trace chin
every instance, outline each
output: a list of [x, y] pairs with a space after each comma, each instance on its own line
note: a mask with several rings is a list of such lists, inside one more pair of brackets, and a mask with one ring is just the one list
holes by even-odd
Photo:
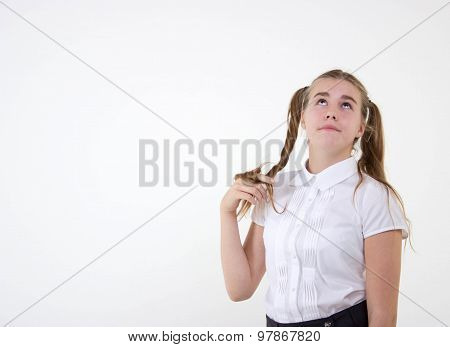
[[338, 139], [331, 137], [323, 137], [319, 138], [314, 140], [316, 141], [310, 141], [310, 145], [312, 144], [317, 147], [321, 147], [333, 145], [334, 146], [341, 146], [341, 141]]
[[318, 140], [311, 142], [310, 141], [309, 147], [312, 147], [316, 149], [320, 149], [325, 151], [336, 152], [341, 152], [345, 146], [343, 146], [341, 142], [331, 139], [320, 139], [322, 140]]

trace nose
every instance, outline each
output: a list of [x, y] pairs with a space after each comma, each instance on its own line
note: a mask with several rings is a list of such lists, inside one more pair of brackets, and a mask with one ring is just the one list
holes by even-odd
[[326, 116], [326, 120], [327, 119], [331, 118], [336, 119], [336, 117], [334, 113], [330, 114], [329, 112]]

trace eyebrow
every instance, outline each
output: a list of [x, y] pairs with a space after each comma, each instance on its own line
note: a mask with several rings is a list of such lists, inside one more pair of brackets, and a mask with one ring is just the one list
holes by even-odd
[[[359, 104], [355, 101], [355, 99], [350, 96], [346, 95], [342, 95], [341, 98], [342, 99], [348, 100], [352, 100], [355, 104]], [[328, 92], [321, 92], [317, 93], [314, 97], [314, 98], [318, 96], [325, 96], [329, 97], [330, 96]]]

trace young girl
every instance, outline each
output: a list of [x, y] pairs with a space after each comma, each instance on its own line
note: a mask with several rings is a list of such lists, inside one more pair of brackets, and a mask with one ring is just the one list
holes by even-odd
[[[261, 166], [254, 170], [236, 175], [234, 183], [221, 200], [221, 248], [222, 264], [228, 296], [234, 301], [246, 300], [253, 295], [267, 269], [269, 287], [265, 297], [266, 318], [267, 326], [396, 326], [398, 295], [401, 264], [401, 243], [410, 233], [410, 222], [405, 213], [401, 197], [387, 181], [384, 170], [384, 142], [381, 115], [377, 106], [369, 99], [366, 89], [356, 77], [340, 70], [332, 70], [317, 77], [310, 85], [300, 89], [292, 96], [288, 116], [288, 130], [280, 161], [265, 175], [261, 174]], [[300, 126], [306, 133], [309, 155], [298, 171], [280, 172], [285, 166], [296, 141]], [[252, 222], [243, 247], [239, 236], [238, 217], [245, 214], [253, 204]], [[358, 159], [355, 155], [357, 143], [361, 153]], [[241, 210], [235, 213], [241, 201]]]

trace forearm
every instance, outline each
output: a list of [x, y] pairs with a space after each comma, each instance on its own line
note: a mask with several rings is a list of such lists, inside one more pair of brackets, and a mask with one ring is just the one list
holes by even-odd
[[224, 212], [221, 211], [221, 255], [222, 265], [226, 287], [229, 297], [234, 301], [246, 300], [251, 281], [250, 267], [249, 263], [241, 242], [237, 220], [236, 213]]
[[396, 327], [397, 321], [397, 317], [396, 313], [392, 313], [380, 312], [378, 313], [373, 313], [368, 316], [369, 327]]

